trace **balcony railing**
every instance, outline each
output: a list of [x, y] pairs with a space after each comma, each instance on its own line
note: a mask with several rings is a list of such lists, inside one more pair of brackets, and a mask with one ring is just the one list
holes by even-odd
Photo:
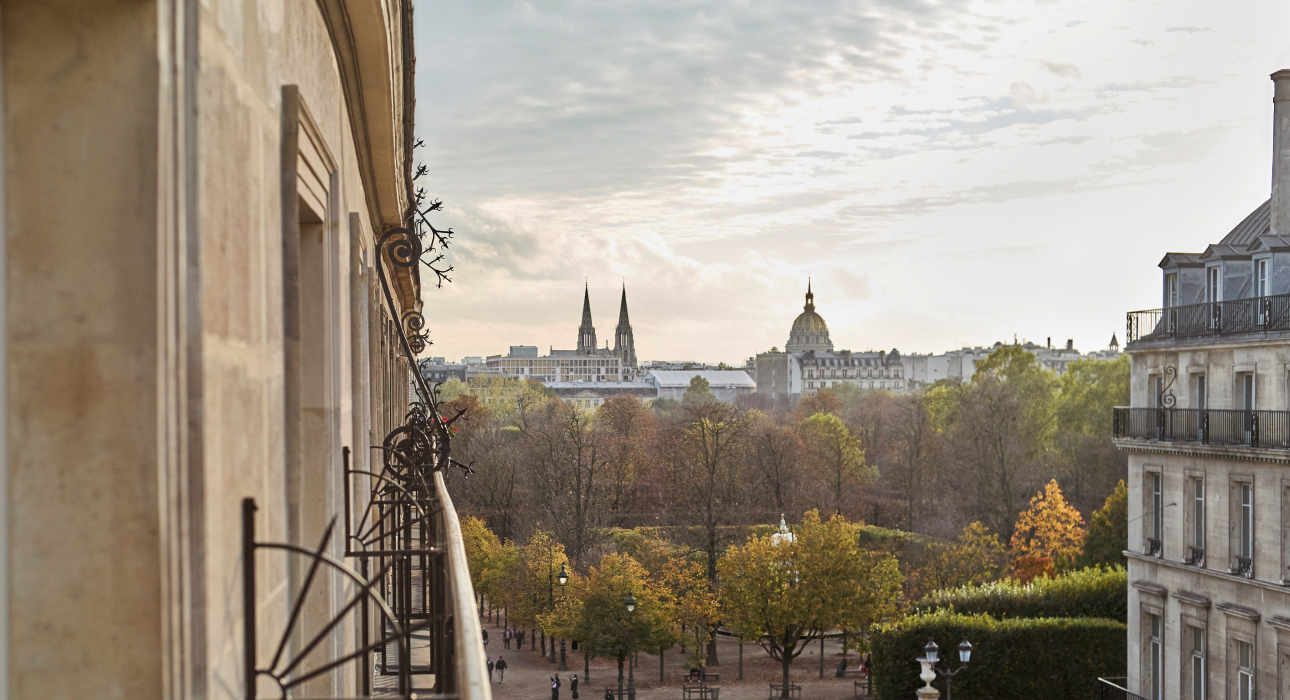
[[1188, 554], [1184, 561], [1185, 564], [1199, 566], [1203, 565], [1204, 561], [1205, 552], [1204, 548], [1190, 546], [1188, 549]]
[[1253, 578], [1252, 563], [1252, 557], [1234, 556], [1230, 572], [1235, 575], [1241, 576], [1247, 578]]
[[1162, 550], [1162, 541], [1157, 538], [1147, 538], [1147, 544], [1144, 553], [1149, 556], [1160, 557]]
[[1128, 342], [1231, 335], [1249, 333], [1290, 330], [1290, 294], [1234, 300], [1129, 312], [1127, 316], [1126, 338]]
[[1286, 411], [1116, 407], [1113, 416], [1113, 434], [1115, 438], [1139, 439], [1280, 449], [1290, 449], [1290, 412]]
[[1143, 697], [1127, 690], [1127, 678], [1123, 677], [1115, 677], [1111, 678], [1097, 678], [1098, 693], [1097, 694], [1098, 700], [1148, 700]]

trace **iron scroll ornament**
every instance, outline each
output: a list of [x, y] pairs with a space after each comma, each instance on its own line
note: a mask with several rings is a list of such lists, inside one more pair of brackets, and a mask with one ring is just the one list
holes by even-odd
[[1166, 381], [1161, 389], [1161, 393], [1159, 397], [1160, 406], [1164, 408], [1171, 409], [1175, 407], [1177, 400], [1173, 390], [1173, 386], [1175, 382], [1177, 374], [1177, 368], [1174, 366], [1166, 366], [1164, 369], [1164, 377]]

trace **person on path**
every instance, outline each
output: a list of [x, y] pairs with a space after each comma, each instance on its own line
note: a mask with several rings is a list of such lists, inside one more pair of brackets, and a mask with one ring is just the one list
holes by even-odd
[[578, 691], [578, 678], [575, 673], [572, 677], [570, 684], [571, 694], [572, 700], [578, 700], [579, 696]]
[[499, 678], [498, 682], [500, 683], [504, 681], [504, 672], [507, 668], [507, 664], [503, 658], [499, 656], [499, 657], [495, 665]]
[[614, 694], [612, 688], [607, 687], [604, 696], [604, 700], [614, 700]]
[[489, 641], [489, 636], [486, 628], [481, 630], [482, 632], [482, 642], [486, 649]]
[[517, 634], [517, 648], [522, 649], [524, 642], [525, 634], [523, 630], [519, 630]]
[[552, 676], [551, 681], [551, 696], [552, 700], [559, 700], [559, 681], [557, 676]]
[[510, 648], [511, 642], [513, 634], [511, 628], [508, 626], [506, 626], [504, 632], [504, 648], [508, 651]]
[[495, 665], [491, 657], [488, 657], [487, 662], [487, 667], [489, 678], [490, 684], [492, 681], [492, 676], [494, 669]]

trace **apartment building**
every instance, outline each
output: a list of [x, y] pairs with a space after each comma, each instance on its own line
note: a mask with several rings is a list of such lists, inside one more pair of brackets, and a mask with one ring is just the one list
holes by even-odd
[[1226, 698], [1241, 700], [1290, 698], [1290, 69], [1273, 73], [1275, 122], [1272, 196], [1216, 243], [1197, 253], [1167, 253], [1162, 260], [1162, 307], [1128, 314], [1126, 350], [1132, 361], [1131, 406], [1115, 409], [1115, 444], [1129, 456], [1129, 551], [1128, 690], [1150, 700]]

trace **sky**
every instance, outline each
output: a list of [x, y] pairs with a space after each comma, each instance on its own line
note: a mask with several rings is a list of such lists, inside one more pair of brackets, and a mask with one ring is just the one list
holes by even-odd
[[836, 349], [931, 353], [1016, 339], [1102, 350], [1115, 332], [1123, 342], [1125, 312], [1161, 306], [1158, 261], [1167, 251], [1202, 252], [1270, 195], [1273, 70], [1290, 67], [1290, 2], [1113, 1], [1109, 2], [822, 0], [707, 2], [700, 0], [489, 1], [420, 1], [416, 7], [418, 157], [430, 170], [415, 182], [444, 205], [434, 224], [455, 230], [450, 284], [422, 291], [435, 356], [505, 354], [510, 344], [573, 349], [587, 284], [599, 342], [612, 341], [625, 283], [638, 358], [735, 363], [785, 343], [809, 280]]

